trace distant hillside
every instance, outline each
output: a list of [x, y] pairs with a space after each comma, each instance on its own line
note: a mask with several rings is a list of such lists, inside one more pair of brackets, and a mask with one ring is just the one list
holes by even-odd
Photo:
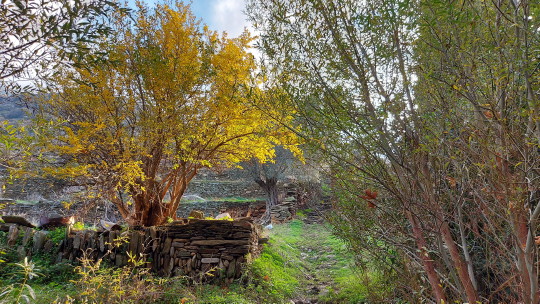
[[0, 97], [0, 121], [5, 120], [15, 121], [19, 120], [23, 120], [27, 118], [24, 106], [19, 97]]

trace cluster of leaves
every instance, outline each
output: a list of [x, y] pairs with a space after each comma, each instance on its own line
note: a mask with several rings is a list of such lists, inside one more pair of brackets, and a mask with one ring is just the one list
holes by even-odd
[[58, 227], [48, 233], [48, 237], [55, 245], [59, 245], [62, 240], [66, 239], [66, 227]]
[[56, 71], [55, 67], [59, 65], [72, 65], [82, 60], [92, 61], [104, 55], [99, 51], [92, 50], [93, 44], [103, 36], [109, 34], [111, 30], [106, 21], [109, 13], [118, 8], [117, 2], [106, 0], [76, 1], [54, 0], [37, 0], [23, 1], [15, 0], [3, 2], [0, 8], [0, 88], [11, 93], [19, 93], [24, 87], [29, 88], [25, 83], [21, 81], [40, 76], [46, 76]]
[[[18, 174], [22, 168], [27, 168], [26, 164], [32, 157], [33, 142], [32, 137], [25, 126], [17, 124], [13, 124], [7, 121], [0, 121], [0, 167], [10, 173], [9, 177], [4, 182], [11, 182], [13, 178], [18, 176]], [[5, 190], [5, 185], [2, 185], [2, 190]]]
[[154, 278], [147, 268], [144, 268], [145, 260], [140, 257], [130, 256], [129, 262], [131, 266], [116, 268], [102, 267], [102, 259], [95, 261], [90, 259], [86, 253], [80, 260], [81, 264], [74, 269], [80, 278], [75, 282], [80, 292], [80, 299], [88, 303], [129, 303], [154, 302], [159, 299], [163, 292], [161, 285], [158, 278]]
[[15, 268], [16, 266], [17, 271], [14, 275], [19, 275], [23, 277], [19, 283], [10, 284], [3, 288], [0, 292], [0, 303], [21, 303], [23, 299], [25, 303], [32, 303], [36, 299], [36, 295], [32, 287], [28, 283], [28, 281], [35, 278], [39, 276], [38, 270], [35, 266], [35, 264], [30, 261], [29, 262], [27, 257], [20, 263], [14, 263]]

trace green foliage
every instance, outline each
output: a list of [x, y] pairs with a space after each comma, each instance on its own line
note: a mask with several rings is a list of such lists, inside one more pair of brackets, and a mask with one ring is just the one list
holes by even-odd
[[310, 208], [306, 208], [308, 209], [298, 210], [296, 212], [296, 216], [300, 219], [304, 219], [307, 215], [307, 213], [309, 213], [313, 211], [314, 210]]
[[102, 267], [102, 258], [95, 261], [88, 257], [88, 252], [84, 252], [83, 256], [80, 260], [81, 264], [74, 269], [79, 276], [79, 280], [74, 281], [80, 292], [77, 298], [82, 301], [93, 303], [126, 303], [153, 302], [158, 299], [162, 293], [162, 289], [158, 283], [160, 279], [154, 277], [147, 268], [142, 268], [146, 261], [141, 257], [129, 256], [129, 266], [118, 268], [114, 268]]
[[[51, 284], [67, 284], [71, 280], [78, 278], [74, 271], [74, 266], [68, 263], [62, 262], [59, 263], [55, 261], [56, 256], [44, 253], [37, 253], [32, 256], [32, 262], [35, 267], [40, 270], [40, 276], [32, 280], [33, 284], [38, 284], [38, 286], [43, 286]], [[23, 279], [18, 264], [24, 263], [19, 256], [15, 248], [0, 248], [4, 253], [1, 258], [6, 261], [0, 264], [0, 286], [6, 286], [10, 284], [15, 284]], [[0, 244], [6, 244], [1, 239], [0, 240]], [[63, 236], [58, 239], [62, 240]]]
[[71, 281], [79, 278], [79, 276], [74, 272], [75, 266], [70, 263], [64, 262], [56, 262], [56, 256], [51, 254], [41, 253], [33, 255], [33, 261], [38, 268], [39, 268], [42, 275], [37, 278], [34, 282], [41, 285], [46, 285], [50, 287], [54, 287], [56, 285], [61, 285], [70, 283]]
[[49, 232], [47, 236], [48, 236], [51, 241], [56, 245], [59, 245], [61, 241], [62, 241], [66, 238], [66, 234], [67, 232], [65, 227], [58, 227], [53, 230]]
[[75, 222], [73, 225], [73, 229], [76, 230], [82, 230], [86, 229], [86, 227], [84, 223], [82, 222]]
[[79, 292], [74, 284], [70, 282], [62, 282], [58, 283], [54, 281], [47, 284], [41, 283], [33, 283], [32, 286], [36, 294], [36, 304], [41, 303], [45, 303], [66, 304], [70, 303], [68, 299], [70, 298], [72, 299], [76, 297]]
[[[3, 247], [4, 244], [6, 244], [7, 234], [6, 232], [0, 231], [0, 268], [3, 262], [4, 263], [6, 262], [4, 257], [2, 256], [7, 253], [6, 251]], [[1, 217], [0, 219], [1, 221]]]
[[16, 274], [22, 277], [20, 282], [8, 285], [1, 290], [0, 291], [0, 301], [3, 302], [17, 303], [21, 303], [23, 299], [25, 303], [29, 303], [37, 298], [36, 297], [34, 290], [28, 283], [28, 281], [39, 276], [38, 270], [35, 266], [35, 264], [30, 261], [29, 262], [27, 257], [20, 263], [13, 263], [17, 270]]
[[29, 90], [31, 86], [23, 86], [16, 80], [50, 75], [56, 72], [55, 66], [64, 65], [75, 65], [82, 60], [92, 61], [105, 56], [102, 49], [96, 52], [96, 48], [90, 47], [96, 45], [104, 35], [109, 34], [111, 30], [107, 21], [107, 16], [119, 7], [116, 2], [107, 0], [98, 0], [87, 3], [62, 0], [49, 0], [41, 1], [32, 0], [28, 1], [12, 1], [0, 7], [0, 48], [2, 49], [1, 60], [3, 66], [0, 72], [0, 88], [3, 92], [18, 93], [23, 89]]
[[[446, 257], [445, 247], [435, 241], [443, 239], [439, 227], [455, 226], [461, 219], [456, 219], [456, 203], [464, 200], [463, 195], [445, 185], [446, 175], [455, 168], [466, 168], [467, 158], [450, 167], [451, 159], [438, 159], [432, 155], [443, 154], [454, 144], [451, 140], [442, 143], [437, 141], [450, 138], [440, 130], [444, 120], [436, 111], [445, 112], [448, 108], [457, 109], [444, 92], [452, 89], [452, 85], [471, 82], [466, 91], [456, 86], [454, 94], [475, 99], [476, 106], [463, 116], [453, 115], [459, 123], [451, 128], [457, 134], [465, 122], [478, 123], [479, 100], [488, 96], [489, 101], [499, 100], [508, 93], [501, 87], [496, 95], [478, 94], [474, 69], [491, 60], [498, 61], [521, 57], [516, 54], [498, 59], [493, 51], [480, 57], [475, 47], [469, 48], [469, 42], [482, 37], [471, 31], [474, 26], [486, 24], [478, 21], [478, 14], [488, 13], [481, 20], [489, 20], [492, 15], [483, 3], [473, 1], [463, 5], [449, 4], [443, 1], [355, 1], [351, 0], [329, 1], [276, 0], [268, 3], [253, 0], [248, 2], [248, 13], [264, 37], [260, 45], [266, 56], [269, 79], [276, 79], [288, 94], [297, 111], [297, 121], [302, 125], [301, 132], [323, 156], [330, 173], [329, 178], [336, 211], [331, 221], [342, 238], [347, 240], [363, 265], [377, 266], [382, 278], [405, 277], [410, 281], [408, 285], [415, 286], [416, 294], [402, 288], [403, 293], [428, 299], [431, 291], [417, 286], [429, 280], [418, 281], [415, 275], [409, 276], [410, 269], [434, 279], [428, 281], [439, 303], [444, 298], [441, 294], [448, 292], [449, 298], [464, 291], [442, 290], [442, 285], [434, 282], [456, 280], [455, 270], [444, 267], [434, 270], [430, 261], [425, 261], [423, 272], [399, 263], [403, 261], [415, 265], [422, 259], [423, 237], [428, 239], [429, 251], [439, 251], [433, 256]], [[425, 70], [425, 61], [413, 58], [415, 42], [427, 42], [421, 48], [441, 54], [427, 56], [437, 70], [433, 78], [445, 83], [436, 84], [429, 78], [417, 83], [440, 89], [420, 97], [412, 79]], [[466, 269], [459, 265], [460, 276], [454, 286], [469, 284], [471, 275], [463, 275]], [[479, 62], [465, 65], [454, 62], [470, 56]], [[494, 87], [496, 75], [486, 75], [485, 86]], [[418, 39], [420, 30], [425, 30], [435, 42]], [[446, 237], [447, 248], [460, 247], [460, 242]], [[483, 34], [493, 38], [499, 27], [494, 27]], [[474, 291], [467, 293], [469, 302], [476, 302], [477, 297]], [[477, 43], [492, 48], [506, 42]], [[456, 265], [464, 261], [457, 253], [451, 257]], [[464, 169], [463, 176], [484, 176]], [[426, 5], [427, 18], [422, 19], [421, 6]], [[429, 22], [439, 23], [440, 27], [423, 26]], [[445, 100], [439, 104], [433, 103], [440, 95]], [[446, 235], [459, 235], [458, 231], [445, 231]], [[441, 81], [441, 76], [448, 72], [454, 74]], [[379, 239], [388, 240], [388, 244], [376, 244]], [[465, 147], [462, 152], [476, 151], [472, 147]], [[387, 285], [381, 284], [380, 291], [388, 291]], [[447, 261], [437, 260], [434, 264], [445, 265]], [[466, 189], [478, 189], [473, 182]], [[450, 35], [447, 29], [455, 27], [456, 31]], [[463, 10], [469, 5], [478, 10]], [[498, 74], [489, 66], [486, 71]], [[470, 34], [462, 38], [461, 30]], [[520, 15], [516, 20], [527, 20]], [[483, 154], [494, 155], [493, 150]], [[514, 74], [505, 77], [516, 79]], [[448, 25], [440, 21], [448, 19]]]
[[20, 269], [15, 265], [21, 262], [21, 259], [14, 248], [6, 246], [6, 238], [0, 235], [0, 250], [4, 252], [1, 257], [4, 262], [0, 264], [0, 286], [3, 286], [19, 282], [23, 279], [20, 275]]
[[246, 304], [252, 304], [256, 303], [252, 301], [249, 294], [247, 294], [247, 290], [240, 286], [236, 284], [228, 287], [221, 287], [212, 285], [202, 286], [196, 287], [193, 292], [193, 301], [186, 301], [186, 303], [206, 303], [227, 304], [231, 303]]
[[[36, 159], [32, 152], [35, 148], [36, 144], [31, 133], [36, 132], [36, 130], [30, 130], [26, 126], [19, 122], [11, 123], [8, 121], [0, 121], [0, 165], [5, 168], [8, 174], [1, 174], [3, 175], [0, 179], [0, 193], [3, 193], [6, 185], [11, 183], [23, 173], [20, 173], [29, 167], [29, 162]], [[0, 203], [0, 210], [6, 205], [4, 203]], [[2, 86], [3, 82], [0, 77], [0, 89]]]

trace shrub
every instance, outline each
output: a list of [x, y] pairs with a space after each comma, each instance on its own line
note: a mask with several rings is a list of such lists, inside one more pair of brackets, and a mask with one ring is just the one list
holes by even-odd
[[48, 236], [51, 241], [56, 245], [59, 245], [61, 241], [63, 241], [66, 237], [66, 227], [58, 227], [48, 233]]
[[74, 282], [80, 291], [80, 300], [84, 303], [153, 303], [158, 300], [163, 288], [157, 283], [161, 280], [155, 278], [150, 274], [149, 269], [141, 267], [146, 262], [140, 257], [136, 257], [130, 256], [129, 263], [131, 265], [119, 268], [110, 268], [102, 267], [102, 258], [95, 261], [90, 258], [90, 251], [86, 250], [80, 260], [81, 264], [74, 269], [80, 278]]
[[28, 285], [28, 281], [38, 276], [39, 275], [38, 270], [35, 266], [35, 264], [30, 261], [25, 257], [24, 261], [20, 263], [16, 263], [12, 264], [17, 268], [16, 274], [22, 277], [19, 282], [10, 284], [3, 288], [0, 292], [0, 302], [5, 303], [20, 303], [22, 299], [27, 303], [30, 303], [31, 299], [35, 300], [36, 296], [34, 291], [32, 287]]

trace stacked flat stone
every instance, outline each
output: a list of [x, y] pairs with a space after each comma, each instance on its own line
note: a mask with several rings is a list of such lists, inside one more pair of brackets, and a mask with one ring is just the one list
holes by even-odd
[[217, 277], [225, 277], [230, 281], [241, 276], [242, 267], [246, 261], [246, 255], [257, 255], [260, 249], [258, 243], [260, 230], [249, 220], [231, 221], [209, 220], [195, 220], [191, 219], [187, 221], [175, 222], [167, 226], [156, 228], [156, 240], [151, 247], [155, 248], [152, 257], [154, 267], [160, 275], [166, 276], [181, 275], [188, 275], [192, 277], [210, 272]]
[[[139, 228], [126, 231], [93, 231], [89, 230], [72, 232], [63, 240], [58, 245], [54, 245], [45, 232], [25, 227], [11, 226], [7, 238], [11, 245], [20, 244], [20, 256], [28, 256], [36, 252], [45, 252], [56, 254], [57, 262], [65, 261], [76, 262], [83, 257], [94, 260], [101, 258], [108, 260], [113, 264], [120, 267], [128, 264], [130, 256], [145, 259], [147, 266], [162, 276], [188, 276], [195, 279], [219, 278], [223, 281], [230, 282], [241, 276], [242, 270], [249, 257], [258, 255], [261, 249], [259, 242], [261, 228], [249, 219], [235, 221], [184, 219], [164, 226]], [[17, 242], [17, 237], [23, 236], [23, 242]], [[27, 246], [31, 237], [33, 247]], [[24, 233], [20, 234], [21, 229]]]
[[273, 206], [270, 212], [271, 216], [272, 223], [282, 223], [287, 221], [291, 219], [295, 213], [296, 207], [296, 198], [293, 196], [289, 196], [285, 198], [283, 202], [275, 206]]

